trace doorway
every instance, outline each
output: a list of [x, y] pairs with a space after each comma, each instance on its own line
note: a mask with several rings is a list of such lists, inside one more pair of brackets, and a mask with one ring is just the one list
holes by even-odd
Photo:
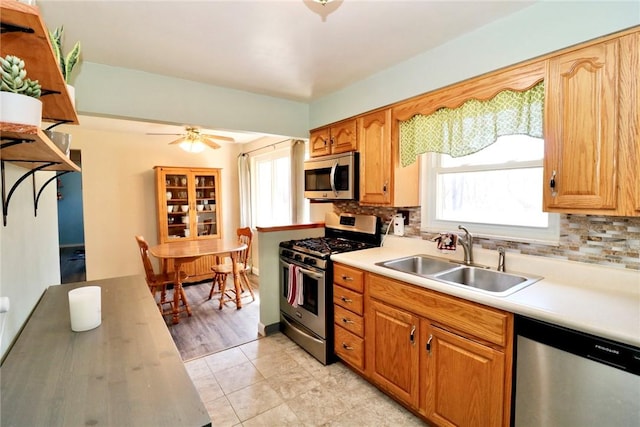
[[[57, 177], [58, 223], [61, 284], [82, 281], [86, 281], [86, 268], [83, 211], [82, 178], [82, 172], [72, 172]], [[70, 159], [81, 168], [81, 150], [70, 150]]]

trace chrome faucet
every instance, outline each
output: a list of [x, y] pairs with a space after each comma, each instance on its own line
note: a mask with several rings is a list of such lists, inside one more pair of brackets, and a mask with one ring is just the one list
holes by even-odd
[[503, 247], [498, 247], [499, 258], [498, 263], [497, 271], [504, 272], [505, 272], [505, 248]]
[[464, 252], [464, 263], [467, 265], [473, 265], [473, 237], [465, 227], [459, 224], [458, 229], [463, 230], [465, 233], [464, 237], [458, 236], [458, 241], [463, 248]]

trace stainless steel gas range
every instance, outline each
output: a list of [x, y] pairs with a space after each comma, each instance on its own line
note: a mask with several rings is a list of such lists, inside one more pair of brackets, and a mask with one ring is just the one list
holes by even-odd
[[371, 215], [360, 215], [327, 213], [325, 220], [325, 237], [320, 237], [280, 242], [280, 298], [281, 330], [289, 337], [325, 365], [334, 362], [333, 347], [333, 270], [330, 258], [332, 254], [364, 249], [379, 246], [381, 237], [379, 217]]

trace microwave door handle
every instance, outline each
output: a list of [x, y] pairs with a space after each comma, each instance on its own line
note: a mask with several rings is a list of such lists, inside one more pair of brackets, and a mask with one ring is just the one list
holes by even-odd
[[331, 188], [334, 193], [337, 197], [338, 191], [336, 190], [335, 181], [335, 176], [339, 162], [336, 160], [334, 164], [331, 169], [330, 176], [330, 182]]

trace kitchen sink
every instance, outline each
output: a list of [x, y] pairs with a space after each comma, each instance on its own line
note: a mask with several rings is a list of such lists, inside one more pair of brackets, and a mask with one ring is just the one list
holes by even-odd
[[538, 281], [541, 277], [524, 275], [491, 270], [486, 267], [461, 265], [456, 261], [445, 260], [425, 255], [415, 255], [376, 263], [376, 265], [403, 272], [439, 281], [445, 283], [483, 292], [497, 296], [505, 296], [515, 292]]
[[425, 255], [416, 255], [403, 258], [377, 263], [378, 265], [403, 272], [423, 276], [427, 276], [455, 268], [460, 266], [452, 262]]
[[473, 267], [463, 266], [459, 268], [434, 275], [434, 279], [454, 284], [466, 286], [487, 292], [506, 295], [514, 292], [541, 279], [538, 277], [529, 277]]

